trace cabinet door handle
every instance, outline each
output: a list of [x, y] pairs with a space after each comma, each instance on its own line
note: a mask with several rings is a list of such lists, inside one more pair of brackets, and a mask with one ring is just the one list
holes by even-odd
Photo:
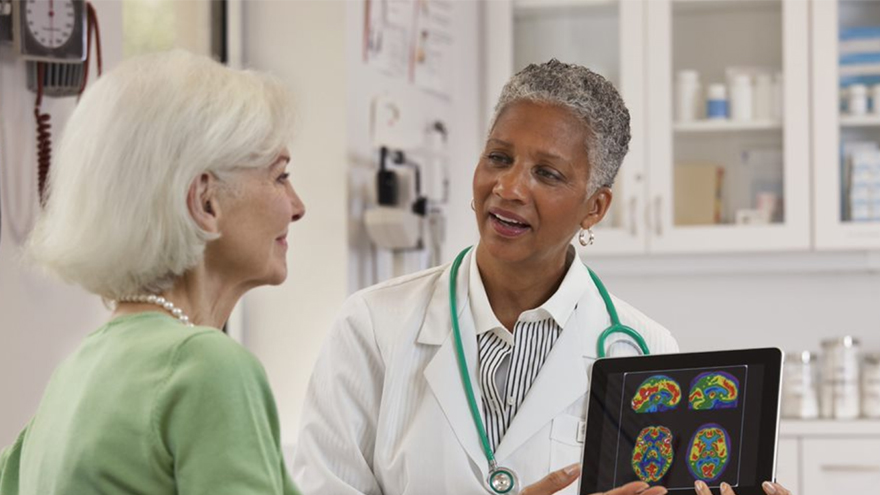
[[654, 201], [655, 205], [654, 211], [655, 217], [655, 232], [657, 236], [663, 236], [663, 224], [661, 211], [662, 203], [662, 196], [656, 196]]
[[637, 199], [634, 195], [630, 200], [629, 212], [630, 214], [630, 233], [633, 237], [637, 237], [638, 233], [637, 228]]
[[849, 473], [876, 473], [880, 472], [880, 466], [876, 465], [822, 465], [820, 470], [828, 472]]

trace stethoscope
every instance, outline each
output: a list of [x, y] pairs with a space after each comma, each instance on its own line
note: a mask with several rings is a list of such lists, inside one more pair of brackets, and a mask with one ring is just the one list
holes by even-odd
[[[468, 247], [459, 253], [451, 267], [449, 291], [451, 318], [457, 360], [470, 411], [489, 465], [489, 472], [485, 482], [493, 494], [515, 494], [519, 489], [519, 480], [515, 472], [509, 468], [498, 466], [491, 448], [476, 400], [466, 362], [460, 331], [456, 298], [456, 282], [459, 269], [464, 257], [472, 247]], [[620, 323], [616, 309], [604, 285], [595, 273], [588, 268], [590, 275], [604, 302], [612, 324], [600, 334], [597, 340], [597, 354], [599, 358], [606, 357], [606, 340], [615, 333], [621, 333], [630, 337], [643, 355], [649, 355], [649, 349], [643, 337], [634, 329]]]

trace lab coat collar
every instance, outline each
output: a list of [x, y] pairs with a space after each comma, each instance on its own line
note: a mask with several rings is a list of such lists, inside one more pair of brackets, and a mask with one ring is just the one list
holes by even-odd
[[[517, 320], [530, 322], [541, 321], [552, 318], [560, 328], [564, 328], [579, 301], [587, 290], [592, 284], [588, 271], [578, 257], [573, 246], [569, 246], [568, 256], [571, 261], [562, 282], [554, 294], [539, 307], [523, 312]], [[477, 335], [490, 331], [495, 331], [500, 338], [512, 346], [514, 341], [512, 333], [505, 329], [491, 308], [486, 292], [476, 261], [476, 256], [471, 256], [468, 266], [468, 294], [469, 306], [473, 315]]]
[[[417, 341], [421, 344], [441, 346], [426, 367], [424, 373], [426, 380], [457, 438], [460, 444], [471, 460], [480, 470], [483, 477], [488, 476], [488, 461], [482, 449], [480, 439], [470, 411], [458, 366], [454, 340], [452, 336], [448, 292], [451, 267], [447, 267], [438, 280], [421, 329]], [[477, 404], [481, 401], [479, 385], [474, 381], [477, 374], [477, 352], [473, 318], [469, 311], [463, 311], [467, 306], [467, 276], [462, 272], [457, 281], [457, 304], [462, 343], [471, 379], [471, 386], [476, 396]], [[461, 271], [465, 271], [469, 265], [466, 257], [461, 266]]]
[[572, 404], [586, 394], [588, 387], [587, 367], [582, 354], [585, 323], [576, 310], [553, 347], [530, 390], [495, 452], [496, 459], [500, 465], [504, 465], [505, 460], [554, 418]]

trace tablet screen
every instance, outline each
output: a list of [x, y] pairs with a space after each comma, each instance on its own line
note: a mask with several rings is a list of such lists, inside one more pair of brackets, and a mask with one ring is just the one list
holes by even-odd
[[666, 487], [669, 491], [686, 490], [693, 493], [695, 480], [701, 480], [716, 488], [724, 481], [734, 487], [757, 486], [769, 477], [766, 469], [758, 469], [760, 463], [766, 463], [768, 442], [775, 452], [776, 425], [778, 421], [778, 368], [768, 377], [767, 365], [758, 361], [708, 366], [685, 364], [681, 366], [661, 366], [644, 370], [632, 369], [614, 370], [612, 365], [601, 377], [603, 384], [593, 383], [586, 449], [593, 449], [593, 454], [585, 452], [585, 475], [588, 462], [592, 463], [593, 491], [604, 491], [638, 480]]

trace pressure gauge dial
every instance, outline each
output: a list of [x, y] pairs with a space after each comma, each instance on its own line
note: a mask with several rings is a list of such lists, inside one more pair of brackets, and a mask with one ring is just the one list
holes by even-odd
[[23, 58], [28, 60], [52, 62], [80, 62], [85, 59], [86, 39], [86, 12], [84, 0], [18, 0], [12, 3], [17, 12], [13, 12], [13, 32], [15, 43]]
[[26, 0], [25, 9], [25, 16], [29, 33], [39, 44], [49, 49], [57, 49], [69, 41], [74, 31], [75, 10], [72, 0]]

